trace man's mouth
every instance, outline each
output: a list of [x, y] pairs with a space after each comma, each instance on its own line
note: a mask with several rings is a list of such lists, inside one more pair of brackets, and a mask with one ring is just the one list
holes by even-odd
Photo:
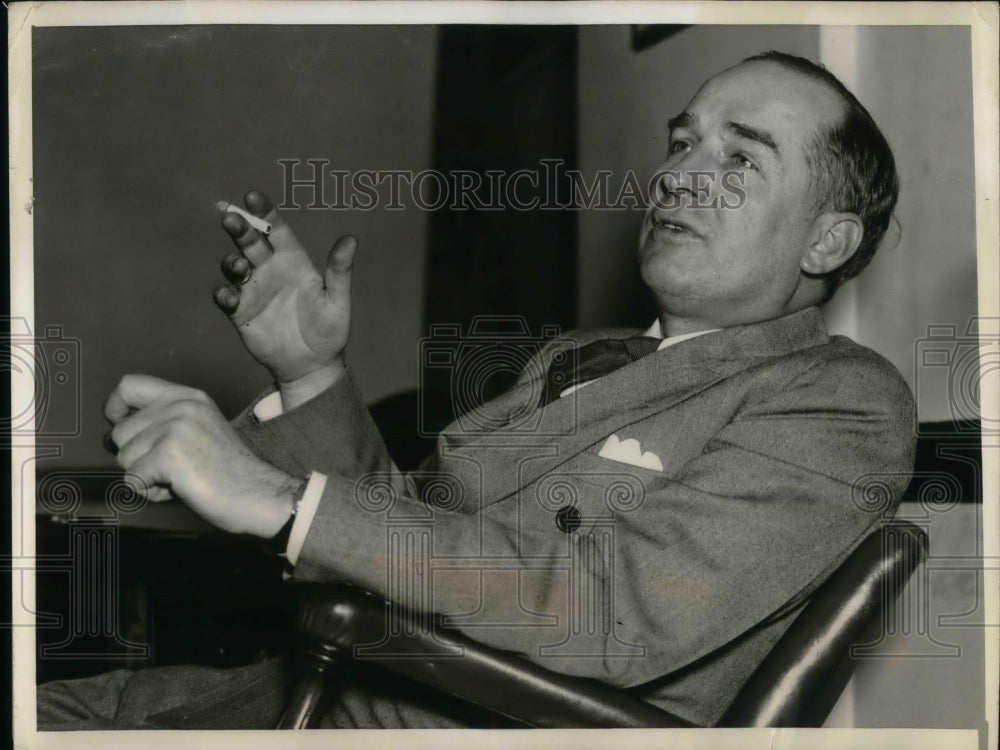
[[664, 231], [673, 234], [684, 234], [697, 235], [697, 232], [688, 224], [675, 218], [668, 218], [654, 213], [651, 217], [651, 224], [653, 228], [659, 231]]

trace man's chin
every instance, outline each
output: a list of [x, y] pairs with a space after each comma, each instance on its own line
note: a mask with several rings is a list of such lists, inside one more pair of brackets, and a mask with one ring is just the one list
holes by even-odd
[[639, 248], [638, 257], [640, 268], [658, 269], [657, 273], [690, 273], [706, 262], [706, 256], [692, 242], [665, 241], [654, 234], [648, 234], [644, 239]]
[[645, 286], [655, 293], [670, 293], [684, 286], [684, 269], [680, 267], [669, 248], [643, 246], [639, 252], [639, 266], [640, 276]]
[[706, 293], [717, 286], [717, 270], [713, 268], [706, 253], [700, 251], [692, 252], [689, 245], [677, 247], [654, 243], [641, 246], [639, 253], [639, 272], [644, 285], [660, 298], [692, 299], [704, 297]]

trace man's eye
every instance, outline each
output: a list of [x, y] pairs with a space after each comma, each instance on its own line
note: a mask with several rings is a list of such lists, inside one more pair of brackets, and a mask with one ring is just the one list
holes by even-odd
[[668, 155], [672, 155], [688, 149], [689, 147], [687, 143], [683, 141], [675, 141], [670, 144], [668, 151]]
[[757, 167], [755, 163], [745, 155], [741, 153], [735, 153], [732, 157], [733, 161], [735, 162], [745, 169], [752, 170], [757, 170]]

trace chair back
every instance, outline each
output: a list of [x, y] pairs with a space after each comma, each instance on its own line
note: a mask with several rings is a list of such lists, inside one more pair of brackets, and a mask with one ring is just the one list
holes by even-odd
[[869, 633], [880, 633], [887, 614], [914, 571], [927, 554], [927, 535], [909, 522], [892, 521], [870, 534], [832, 576], [820, 586], [741, 691], [720, 722], [719, 726], [742, 727], [817, 727], [822, 725], [840, 696], [854, 669], [853, 647], [864, 642]]

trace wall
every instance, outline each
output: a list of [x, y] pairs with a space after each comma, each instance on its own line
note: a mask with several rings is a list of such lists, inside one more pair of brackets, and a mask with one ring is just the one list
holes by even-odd
[[[949, 384], [946, 368], [930, 367], [917, 358], [919, 341], [926, 337], [928, 326], [953, 326], [961, 337], [977, 309], [971, 62], [969, 30], [962, 27], [838, 27], [821, 33], [821, 59], [849, 85], [882, 128], [895, 152], [901, 185], [896, 215], [899, 225], [890, 232], [868, 270], [840, 291], [828, 314], [829, 327], [881, 352], [897, 366], [914, 390], [920, 420], [933, 421], [977, 414], [978, 397], [966, 387], [977, 363], [972, 357], [951, 370], [960, 377]], [[835, 723], [866, 726], [980, 727], [984, 701], [984, 665], [983, 593], [975, 556], [982, 539], [982, 505], [962, 503], [941, 513], [914, 502], [905, 504], [896, 514], [926, 528], [930, 541], [929, 560], [913, 578], [897, 608], [909, 629], [890, 634], [875, 652], [876, 659], [860, 663]], [[940, 347], [957, 353], [970, 348], [949, 341]]]
[[[213, 206], [220, 197], [237, 203], [252, 185], [280, 199], [284, 181], [279, 158], [325, 158], [341, 169], [421, 169], [429, 167], [436, 31], [421, 27], [212, 27], [39, 29], [34, 36], [34, 138], [36, 331], [53, 324], [81, 342], [82, 436], [63, 442], [65, 466], [108, 465], [100, 440], [106, 429], [100, 407], [122, 373], [146, 372], [207, 389], [227, 413], [234, 413], [268, 381], [210, 298], [219, 279], [218, 262], [231, 249]], [[317, 263], [323, 263], [335, 237], [351, 231], [361, 242], [354, 278], [355, 321], [349, 354], [368, 400], [417, 385], [416, 348], [422, 325], [426, 213], [378, 210], [364, 212], [290, 211], [287, 216]]]
[[926, 336], [928, 326], [953, 326], [960, 337], [977, 311], [971, 60], [969, 29], [962, 27], [890, 27], [872, 28], [840, 27], [822, 37], [824, 62], [847, 81], [881, 127], [895, 153], [901, 186], [894, 225], [868, 270], [838, 293], [831, 327], [886, 355], [900, 370], [916, 393], [921, 421], [952, 420], [957, 398], [965, 402], [957, 404], [960, 414], [975, 413], [979, 399], [941, 382], [938, 372], [917, 364], [915, 344]]

